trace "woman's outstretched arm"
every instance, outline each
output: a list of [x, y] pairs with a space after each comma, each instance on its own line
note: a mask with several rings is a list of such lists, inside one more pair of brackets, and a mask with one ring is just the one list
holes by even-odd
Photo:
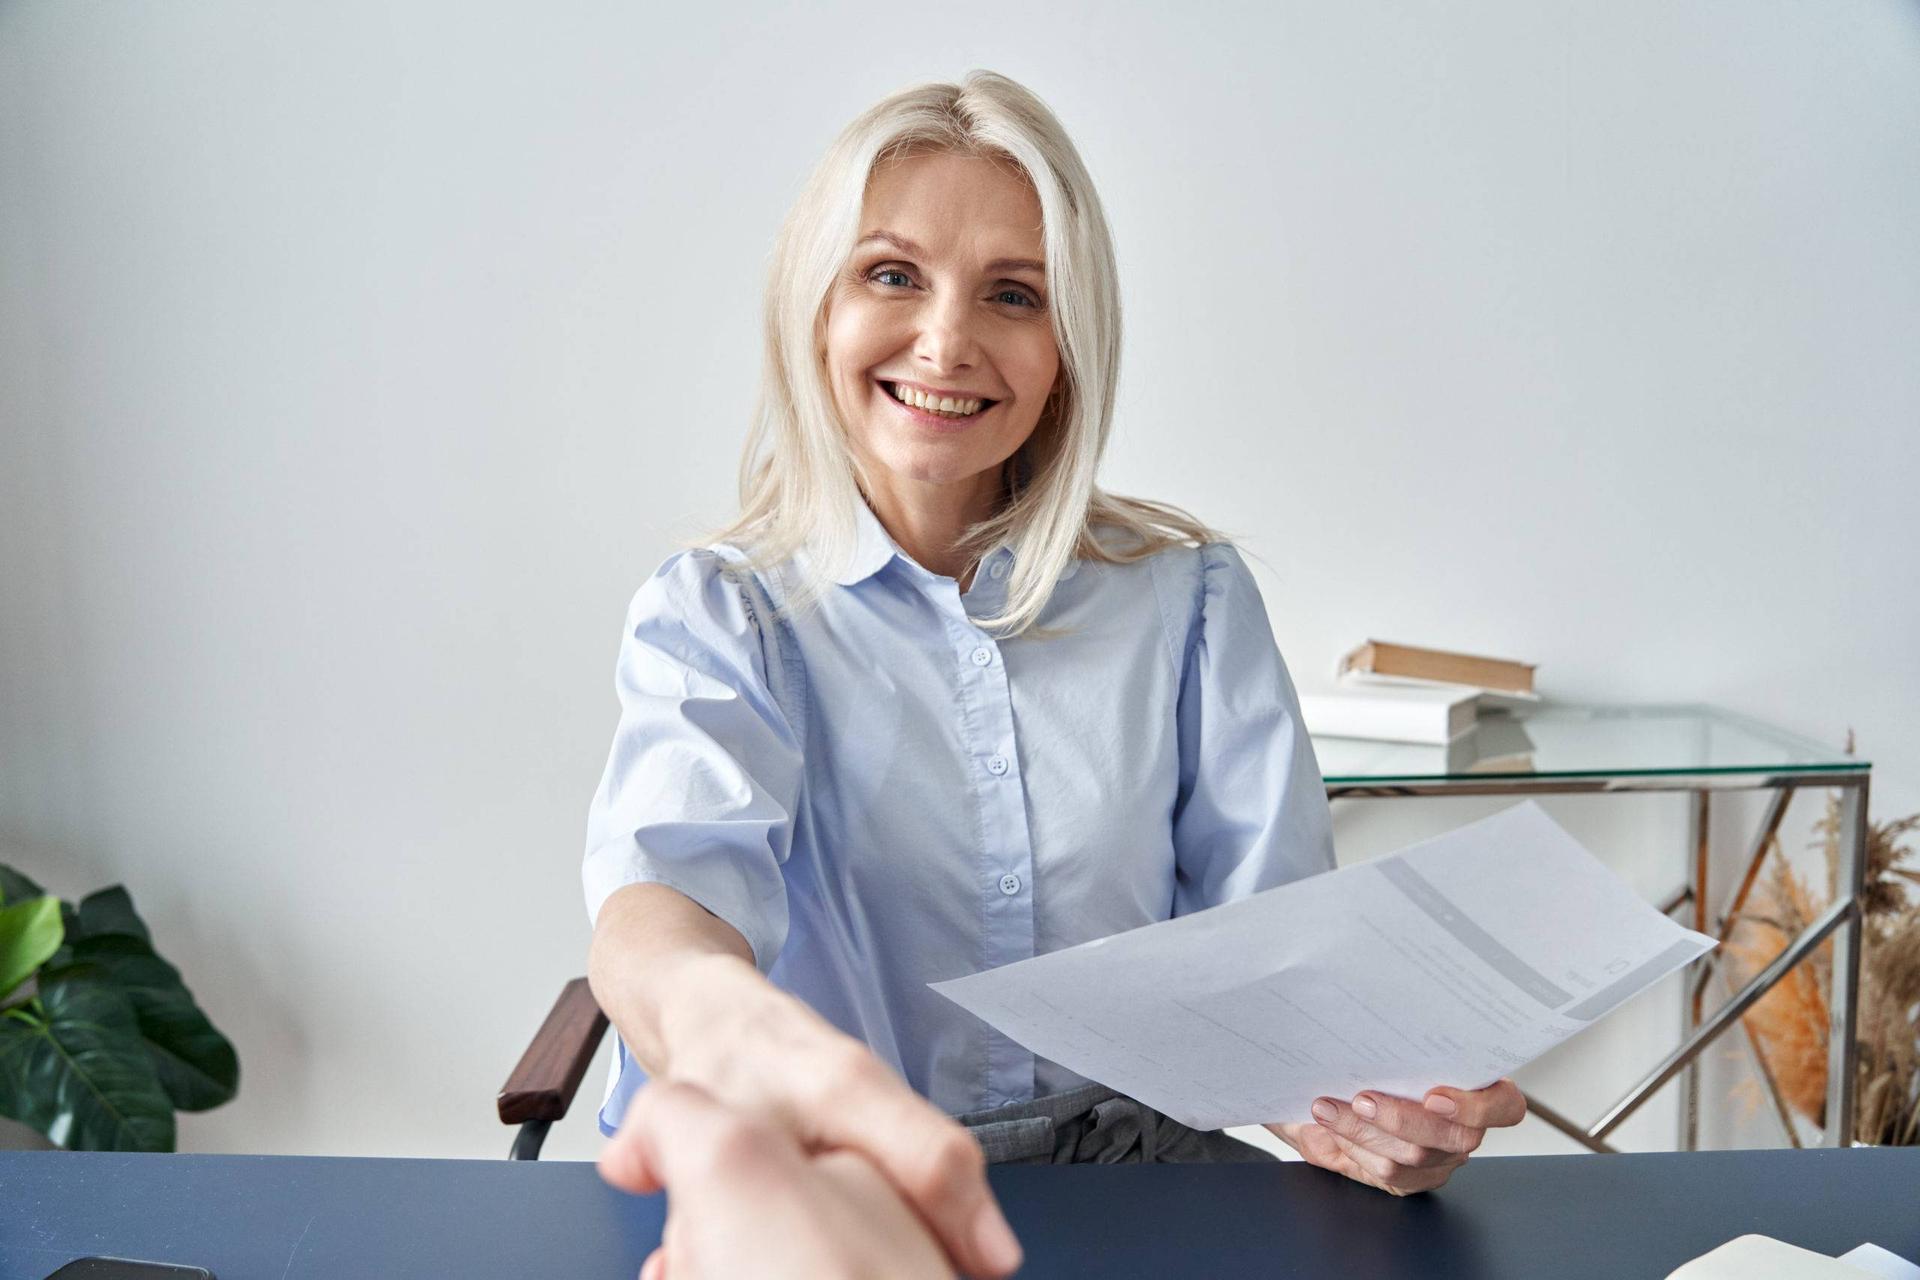
[[869, 1159], [930, 1227], [959, 1267], [972, 1276], [1003, 1277], [1018, 1268], [1022, 1254], [986, 1182], [984, 1154], [962, 1126], [921, 1097], [861, 1042], [835, 1028], [802, 1001], [776, 987], [758, 970], [744, 935], [677, 890], [654, 882], [627, 885], [607, 897], [596, 918], [588, 976], [596, 998], [633, 1055], [653, 1079], [691, 1083], [747, 1120], [775, 1125], [810, 1152], [849, 1150]]
[[753, 970], [752, 950], [737, 930], [678, 891], [661, 884], [639, 883], [618, 890], [603, 904], [596, 921], [589, 955], [588, 978], [596, 999], [626, 1044], [628, 1051], [652, 1077], [664, 1077], [671, 1072], [662, 1031], [663, 1003], [676, 995], [689, 999], [712, 968], [727, 969], [729, 958]]

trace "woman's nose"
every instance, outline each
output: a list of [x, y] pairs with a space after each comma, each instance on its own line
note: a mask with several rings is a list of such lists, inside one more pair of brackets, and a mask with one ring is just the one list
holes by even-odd
[[978, 345], [978, 335], [975, 329], [978, 319], [966, 299], [950, 296], [946, 299], [932, 298], [922, 307], [918, 317], [917, 352], [938, 368], [951, 369], [971, 362]]

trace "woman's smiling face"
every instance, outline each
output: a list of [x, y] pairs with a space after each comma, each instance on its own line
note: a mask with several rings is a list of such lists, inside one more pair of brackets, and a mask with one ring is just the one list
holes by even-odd
[[[1005, 163], [943, 153], [916, 156], [877, 167], [867, 186], [859, 240], [830, 297], [824, 335], [829, 381], [855, 450], [878, 480], [903, 494], [959, 484], [970, 508], [998, 496], [998, 467], [1026, 441], [1036, 426], [1059, 371], [1045, 272], [1041, 209], [1025, 178]], [[899, 403], [892, 389], [901, 386], [992, 402], [966, 419], [948, 423]]]

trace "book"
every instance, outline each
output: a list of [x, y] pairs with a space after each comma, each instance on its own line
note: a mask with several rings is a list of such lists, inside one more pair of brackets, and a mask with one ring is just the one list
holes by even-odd
[[1375, 688], [1299, 694], [1303, 718], [1310, 734], [1435, 745], [1446, 745], [1474, 728], [1477, 714], [1477, 695], [1471, 690], [1380, 686]]
[[1520, 701], [1535, 701], [1539, 696], [1534, 689], [1534, 664], [1369, 639], [1340, 658], [1335, 677], [1344, 684], [1398, 684], [1462, 688]]

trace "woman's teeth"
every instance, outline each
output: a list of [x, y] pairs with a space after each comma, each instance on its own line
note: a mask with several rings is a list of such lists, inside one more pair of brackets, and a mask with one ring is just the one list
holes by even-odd
[[979, 399], [958, 400], [947, 398], [927, 396], [916, 390], [893, 383], [890, 388], [892, 395], [902, 402], [925, 411], [948, 417], [967, 417], [979, 412], [987, 402]]

